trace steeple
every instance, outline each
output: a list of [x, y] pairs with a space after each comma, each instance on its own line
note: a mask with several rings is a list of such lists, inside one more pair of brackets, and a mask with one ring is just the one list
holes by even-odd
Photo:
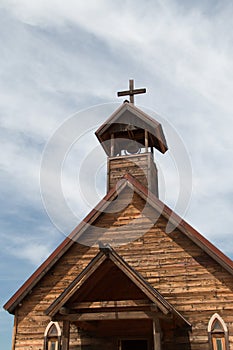
[[143, 93], [146, 89], [133, 89], [132, 79], [130, 85], [130, 90], [118, 93], [118, 96], [125, 96], [127, 93], [131, 98], [131, 102], [125, 101], [107, 120], [96, 132], [96, 135], [108, 157], [107, 190], [111, 189], [124, 175], [128, 173], [133, 176], [158, 197], [158, 184], [157, 169], [154, 160], [154, 148], [164, 154], [168, 149], [161, 124], [134, 105], [134, 101], [131, 96], [137, 93]]

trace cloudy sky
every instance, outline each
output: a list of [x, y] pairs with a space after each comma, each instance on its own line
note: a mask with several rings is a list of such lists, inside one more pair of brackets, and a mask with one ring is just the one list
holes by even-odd
[[[87, 1], [75, 0], [0, 0], [0, 78], [1, 155], [0, 159], [1, 209], [1, 260], [0, 271], [2, 306], [23, 282], [105, 193], [105, 158], [93, 133], [98, 127], [124, 100], [116, 98], [116, 91], [128, 89], [128, 79], [134, 78], [136, 87], [147, 87], [147, 94], [136, 97], [136, 104], [162, 122], [170, 151], [163, 156], [156, 154], [164, 202], [174, 208], [179, 194], [183, 193], [183, 203], [177, 210], [190, 223], [233, 259], [232, 230], [233, 190], [233, 137], [233, 32], [232, 28], [233, 6], [231, 1], [204, 0], [200, 1], [164, 0]], [[3, 349], [10, 349], [13, 317], [0, 309], [0, 342]], [[65, 155], [61, 168], [43, 163], [47, 149], [54, 151], [54, 159], [58, 159], [61, 150]], [[63, 198], [74, 215], [70, 221], [68, 215], [61, 215]], [[57, 197], [54, 176], [61, 181], [64, 198]], [[40, 185], [40, 177], [46, 177], [48, 183]], [[53, 213], [46, 203], [56, 207], [57, 211]], [[180, 161], [179, 150], [183, 154]], [[59, 137], [55, 140], [56, 131]]]

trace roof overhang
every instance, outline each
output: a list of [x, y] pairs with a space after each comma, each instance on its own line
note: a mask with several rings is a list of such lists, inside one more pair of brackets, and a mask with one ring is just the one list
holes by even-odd
[[10, 313], [14, 313], [15, 309], [21, 302], [24, 298], [58, 260], [74, 243], [79, 244], [79, 239], [86, 231], [104, 211], [117, 196], [128, 186], [131, 188], [149, 204], [153, 208], [168, 220], [168, 222], [187, 236], [204, 251], [217, 262], [233, 276], [233, 261], [224, 254], [190, 225], [161, 201], [146, 188], [134, 178], [131, 175], [127, 174], [119, 186], [114, 186], [98, 204], [86, 217], [57, 248], [48, 258], [21, 287], [9, 300], [3, 307]]
[[106, 153], [109, 157], [111, 154], [111, 135], [114, 135], [114, 138], [118, 139], [119, 142], [121, 138], [128, 139], [132, 139], [136, 141], [140, 144], [145, 146], [144, 141], [144, 136], [140, 134], [145, 130], [148, 132], [148, 146], [153, 147], [160, 151], [161, 153], [165, 153], [168, 149], [165, 137], [162, 128], [161, 124], [144, 112], [131, 103], [126, 102], [119, 107], [95, 133]]

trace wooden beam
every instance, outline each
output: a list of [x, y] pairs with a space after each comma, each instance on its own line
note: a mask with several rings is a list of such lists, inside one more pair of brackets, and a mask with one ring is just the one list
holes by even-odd
[[47, 314], [53, 317], [56, 313], [67, 301], [74, 294], [76, 290], [82, 286], [85, 282], [96, 270], [103, 262], [106, 259], [105, 256], [101, 256], [100, 258], [96, 259], [96, 261], [95, 262], [93, 258], [92, 265], [88, 270], [88, 272], [84, 271], [87, 269], [84, 269], [78, 277], [78, 279], [75, 279], [69, 286], [65, 291], [67, 291], [65, 297], [63, 297], [63, 295], [64, 291], [55, 301], [46, 311], [46, 315]]
[[14, 316], [14, 323], [12, 335], [12, 350], [15, 350], [16, 337], [17, 333], [18, 319], [18, 315], [17, 308]]
[[148, 152], [149, 139], [148, 138], [148, 132], [149, 131], [145, 130], [145, 151]]
[[151, 303], [150, 307], [151, 311], [158, 313], [159, 311], [158, 306], [156, 304], [152, 303]]
[[123, 307], [145, 307], [150, 305], [151, 303], [150, 301], [145, 299], [146, 300], [126, 300], [108, 301], [88, 302], [83, 302], [73, 303], [71, 307], [73, 308], [71, 309], [92, 309], [107, 308], [111, 308], [116, 307], [114, 308]]
[[119, 312], [115, 311], [116, 312], [105, 312], [77, 313], [66, 315], [57, 315], [53, 318], [57, 321], [68, 321], [72, 322], [83, 321], [92, 321], [103, 320], [134, 319], [149, 319], [153, 317], [153, 315], [151, 312], [139, 311], [126, 312], [126, 311]]
[[130, 102], [133, 103], [134, 103], [134, 92], [136, 93], [134, 90], [134, 80], [132, 79], [130, 79], [129, 82], [130, 98]]
[[70, 324], [69, 320], [64, 320], [63, 323], [62, 341], [62, 350], [69, 350], [69, 346], [70, 330]]
[[62, 315], [66, 315], [70, 314], [71, 310], [69, 308], [65, 307], [61, 307], [59, 311], [60, 314]]
[[130, 101], [133, 105], [134, 103], [134, 96], [135, 94], [139, 94], [146, 93], [146, 89], [145, 88], [135, 89], [134, 88], [134, 81], [135, 80], [131, 79], [129, 81], [129, 90], [123, 91], [118, 92], [117, 95], [118, 97], [122, 96], [126, 96], [129, 95], [130, 97]]
[[111, 147], [110, 156], [113, 157], [114, 155], [114, 150], [115, 152], [114, 148], [115, 144], [114, 139], [114, 135], [112, 132], [111, 137]]
[[[88, 331], [94, 331], [98, 330], [99, 322], [99, 321], [88, 322], [82, 321], [84, 322], [78, 322], [78, 328]], [[77, 326], [77, 323], [76, 324]]]
[[153, 336], [154, 350], [161, 350], [161, 330], [160, 326], [159, 321], [158, 319], [153, 319]]

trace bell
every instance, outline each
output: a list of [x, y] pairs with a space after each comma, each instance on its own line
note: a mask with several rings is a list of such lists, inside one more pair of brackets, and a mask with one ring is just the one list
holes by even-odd
[[126, 153], [129, 154], [136, 154], [140, 153], [140, 149], [139, 145], [136, 141], [132, 140], [130, 140], [126, 145]]

